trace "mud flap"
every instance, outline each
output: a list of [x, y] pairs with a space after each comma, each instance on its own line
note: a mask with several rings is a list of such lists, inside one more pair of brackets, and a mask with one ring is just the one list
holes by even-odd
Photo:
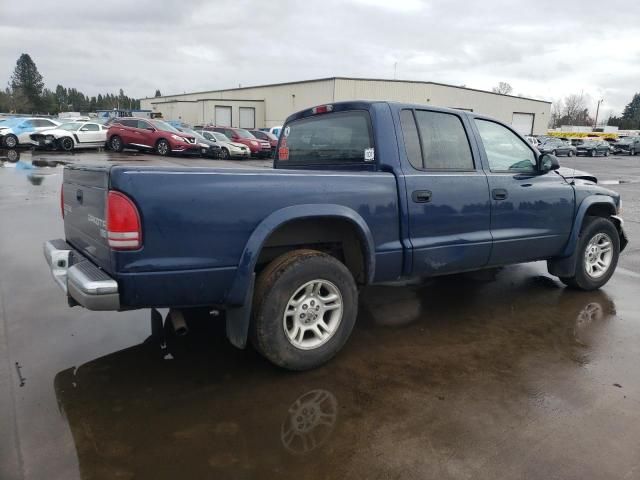
[[571, 277], [575, 275], [576, 267], [576, 251], [572, 255], [568, 257], [551, 259], [547, 261], [547, 266], [548, 272], [552, 275], [559, 277]]
[[226, 335], [231, 344], [240, 349], [245, 349], [247, 342], [248, 332], [251, 316], [252, 304], [255, 279], [255, 273], [253, 273], [250, 279], [246, 294], [242, 305], [238, 307], [226, 309]]

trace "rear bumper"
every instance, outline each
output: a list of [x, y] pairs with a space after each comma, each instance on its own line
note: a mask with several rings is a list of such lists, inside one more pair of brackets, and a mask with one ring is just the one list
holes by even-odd
[[101, 311], [120, 310], [120, 300], [117, 282], [75, 250], [62, 239], [46, 241], [44, 245], [44, 255], [55, 281], [71, 300], [88, 309]]

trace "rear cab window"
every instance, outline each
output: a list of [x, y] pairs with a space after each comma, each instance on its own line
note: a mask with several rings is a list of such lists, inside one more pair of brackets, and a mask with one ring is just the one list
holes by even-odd
[[371, 123], [369, 112], [365, 110], [348, 110], [344, 111], [324, 113], [294, 120], [287, 124], [282, 131], [276, 159], [276, 164], [283, 168], [298, 166], [318, 166], [331, 165], [336, 166], [361, 165], [373, 163], [375, 159], [375, 154]]

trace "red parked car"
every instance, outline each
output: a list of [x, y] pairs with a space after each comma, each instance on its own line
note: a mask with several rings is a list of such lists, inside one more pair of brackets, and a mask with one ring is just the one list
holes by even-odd
[[271, 144], [267, 141], [258, 139], [247, 130], [238, 128], [227, 127], [206, 126], [204, 130], [214, 131], [224, 134], [233, 142], [244, 144], [249, 148], [253, 157], [268, 157], [272, 156], [272, 151]]
[[269, 132], [258, 130], [249, 130], [250, 133], [260, 140], [268, 141], [270, 143], [272, 152], [274, 152], [277, 147], [278, 141], [278, 137], [273, 134]]
[[200, 154], [200, 148], [194, 136], [182, 132], [162, 120], [130, 117], [123, 117], [118, 119], [111, 124], [107, 133], [107, 146], [118, 153], [125, 148], [154, 151], [160, 155], [165, 156], [175, 153]]

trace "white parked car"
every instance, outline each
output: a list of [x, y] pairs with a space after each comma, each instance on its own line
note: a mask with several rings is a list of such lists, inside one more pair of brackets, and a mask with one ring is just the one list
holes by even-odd
[[277, 137], [279, 137], [282, 129], [282, 126], [274, 126], [269, 129], [269, 132]]
[[14, 148], [20, 145], [31, 145], [30, 135], [37, 132], [54, 128], [60, 125], [60, 122], [46, 118], [28, 117], [14, 117], [0, 122], [0, 144], [10, 149]]
[[221, 147], [221, 159], [240, 158], [248, 159], [251, 155], [249, 148], [244, 144], [233, 142], [224, 134], [219, 132], [204, 130], [196, 131], [208, 140], [215, 143]]
[[97, 148], [105, 146], [107, 133], [109, 127], [95, 122], [69, 122], [61, 125], [56, 128], [33, 133], [30, 136], [31, 143], [36, 146], [58, 148], [65, 151], [69, 151], [82, 148]]

